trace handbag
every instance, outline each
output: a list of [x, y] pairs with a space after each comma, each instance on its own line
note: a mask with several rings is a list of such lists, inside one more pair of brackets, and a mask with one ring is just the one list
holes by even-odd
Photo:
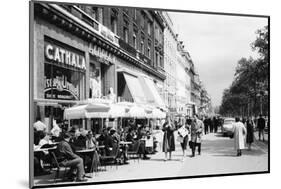
[[177, 137], [177, 141], [181, 143], [183, 143], [184, 138], [179, 135]]
[[189, 146], [192, 150], [192, 141], [189, 141]]

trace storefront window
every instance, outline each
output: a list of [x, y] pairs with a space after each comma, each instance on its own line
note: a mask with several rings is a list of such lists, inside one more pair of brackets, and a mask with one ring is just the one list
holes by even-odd
[[[43, 89], [42, 91], [44, 95], [45, 103], [39, 105], [39, 112], [40, 116], [44, 122], [48, 126], [48, 130], [51, 129], [54, 124], [61, 123], [63, 122], [63, 116], [64, 108], [71, 107], [75, 101], [81, 100], [85, 99], [86, 95], [85, 93], [86, 89], [86, 80], [85, 76], [86, 70], [86, 66], [84, 54], [80, 51], [67, 45], [62, 43], [46, 37], [45, 39], [44, 48], [45, 59], [44, 68], [44, 75], [41, 76], [44, 81]], [[82, 125], [82, 121], [78, 121], [77, 124]]]
[[45, 99], [71, 100], [79, 100], [84, 98], [85, 94], [85, 74], [82, 72], [75, 70], [67, 69], [62, 67], [47, 63], [45, 63], [45, 72], [44, 76], [45, 82], [44, 95], [45, 93]]
[[96, 63], [100, 66], [97, 66], [93, 63], [91, 63], [90, 66], [90, 88], [89, 93], [90, 91], [89, 97], [92, 98], [98, 98], [102, 97], [102, 92], [101, 73], [101, 69], [100, 64]]

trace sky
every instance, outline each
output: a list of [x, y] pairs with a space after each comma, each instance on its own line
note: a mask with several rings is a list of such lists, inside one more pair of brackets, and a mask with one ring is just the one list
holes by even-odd
[[200, 78], [209, 94], [211, 97], [213, 106], [217, 106], [221, 104], [223, 90], [229, 87], [233, 80], [236, 66], [238, 61], [243, 57], [248, 58], [249, 56], [258, 57], [257, 53], [252, 51], [250, 45], [256, 38], [256, 30], [262, 28], [267, 25], [267, 18], [252, 17], [232, 16], [202, 14], [173, 12], [168, 12], [173, 22], [174, 31], [179, 34], [179, 40], [184, 42], [185, 48], [190, 54]]

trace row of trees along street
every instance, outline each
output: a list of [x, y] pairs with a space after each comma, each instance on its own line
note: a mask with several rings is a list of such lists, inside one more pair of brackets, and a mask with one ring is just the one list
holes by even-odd
[[250, 45], [253, 51], [257, 51], [259, 56], [255, 59], [251, 57], [247, 58], [242, 58], [238, 61], [237, 66], [235, 72], [234, 79], [230, 87], [224, 90], [221, 105], [219, 109], [219, 114], [226, 116], [255, 116], [255, 117], [259, 114], [268, 115], [269, 95], [268, 96], [269, 82], [269, 67], [268, 30], [268, 25], [263, 28], [256, 31], [256, 40]]

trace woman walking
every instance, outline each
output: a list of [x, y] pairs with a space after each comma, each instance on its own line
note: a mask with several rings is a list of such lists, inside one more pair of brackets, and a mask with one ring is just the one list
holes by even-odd
[[197, 145], [198, 147], [198, 155], [201, 155], [201, 142], [203, 130], [204, 126], [202, 121], [198, 118], [198, 115], [194, 115], [195, 119], [191, 121], [191, 142], [192, 156], [190, 157], [194, 157], [195, 155], [195, 151]]
[[165, 151], [165, 157], [164, 161], [168, 160], [167, 159], [167, 155], [169, 151], [169, 160], [171, 160], [172, 152], [173, 151], [175, 151], [175, 147], [174, 134], [175, 128], [171, 121], [170, 117], [168, 117], [167, 116], [166, 121], [163, 126], [162, 131], [164, 132], [163, 141], [163, 147], [162, 149], [164, 153]]
[[246, 142], [248, 146], [248, 150], [251, 150], [251, 144], [253, 143], [254, 135], [254, 123], [252, 119], [248, 119], [246, 123], [247, 134], [246, 137]]
[[234, 128], [234, 147], [237, 152], [237, 156], [242, 156], [242, 149], [244, 149], [245, 145], [245, 136], [247, 133], [247, 131], [244, 125], [240, 120], [239, 118], [235, 118], [235, 121], [237, 121], [233, 124]]
[[189, 132], [188, 129], [188, 125], [185, 121], [185, 123], [182, 123], [181, 127], [178, 130], [178, 140], [180, 143], [183, 153], [182, 160], [180, 161], [183, 161], [184, 160], [186, 148], [188, 140], [188, 136]]

